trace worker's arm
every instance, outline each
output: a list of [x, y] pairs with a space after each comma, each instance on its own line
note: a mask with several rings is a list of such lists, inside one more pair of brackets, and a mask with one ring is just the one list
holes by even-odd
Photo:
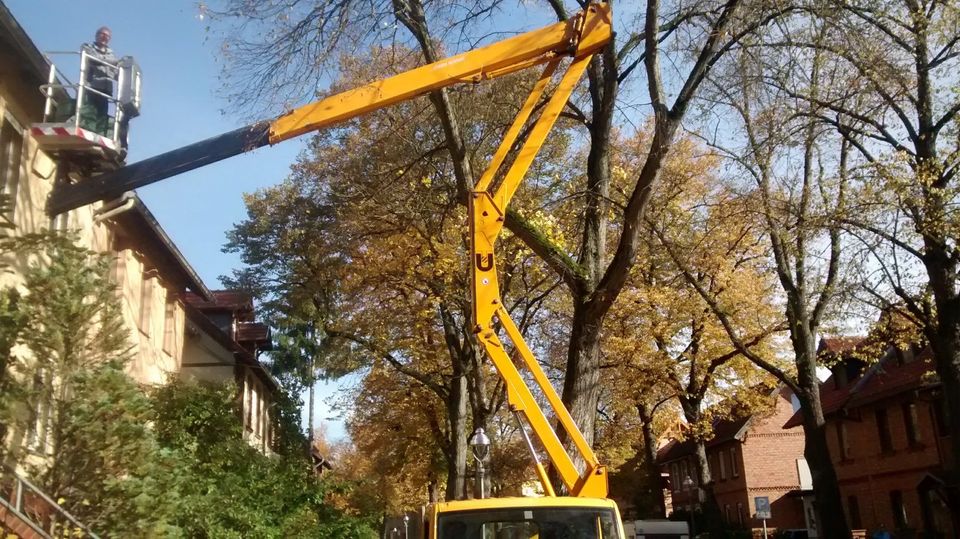
[[569, 20], [513, 37], [332, 96], [296, 109], [270, 122], [261, 122], [144, 160], [75, 184], [59, 186], [49, 198], [47, 211], [53, 215], [96, 201], [117, 197], [124, 192], [192, 170], [217, 161], [342, 122], [358, 116], [438, 89], [465, 82], [475, 82], [500, 76], [563, 56], [580, 56], [592, 54], [610, 39], [610, 12], [606, 6], [594, 6]]

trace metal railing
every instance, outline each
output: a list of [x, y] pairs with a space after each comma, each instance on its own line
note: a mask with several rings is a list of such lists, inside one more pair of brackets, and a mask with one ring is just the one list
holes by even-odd
[[6, 464], [0, 470], [0, 505], [41, 536], [45, 538], [72, 537], [99, 539], [97, 535], [66, 510], [29, 481], [18, 474]]
[[[88, 129], [113, 140], [115, 144], [120, 144], [121, 125], [126, 119], [127, 113], [117, 97], [99, 90], [89, 85], [88, 76], [92, 64], [99, 64], [117, 74], [111, 81], [115, 91], [119, 91], [128, 81], [124, 80], [131, 75], [118, 64], [107, 62], [90, 54], [86, 50], [76, 51], [53, 51], [45, 53], [51, 62], [47, 83], [40, 86], [40, 90], [45, 97], [44, 114], [44, 122], [73, 123], [74, 127]], [[109, 104], [113, 105], [114, 114], [107, 114], [107, 123], [112, 124], [112, 128], [104, 129], [93, 128], [83, 122], [84, 105], [88, 103], [90, 94], [101, 96], [107, 101], [109, 110]], [[74, 83], [58, 68], [51, 57], [58, 56], [80, 56], [79, 81]]]

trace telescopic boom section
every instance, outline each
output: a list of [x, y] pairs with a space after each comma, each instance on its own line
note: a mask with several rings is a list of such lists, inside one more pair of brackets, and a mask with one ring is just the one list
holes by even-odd
[[[275, 144], [451, 85], [484, 81], [539, 64], [546, 67], [473, 192], [469, 204], [472, 289], [476, 334], [505, 382], [511, 409], [524, 417], [543, 447], [571, 496], [603, 498], [607, 496], [607, 469], [601, 465], [502, 304], [495, 263], [494, 246], [503, 227], [506, 208], [594, 54], [611, 41], [611, 13], [608, 3], [592, 4], [571, 19], [436, 62], [300, 107], [270, 122], [261, 122], [126, 166], [82, 182], [57, 187], [48, 202], [48, 212], [53, 215], [100, 200], [114, 198], [128, 191], [270, 144]], [[495, 331], [495, 319], [501, 323], [515, 352], [542, 392], [584, 466], [582, 473], [564, 446]], [[532, 116], [564, 57], [572, 59], [528, 132], [527, 138], [493, 193], [492, 183], [523, 128]], [[540, 462], [535, 463], [547, 494], [554, 491]]]
[[58, 186], [48, 200], [47, 212], [54, 215], [100, 200], [115, 198], [123, 193], [269, 144], [273, 144], [346, 121], [356, 117], [424, 94], [434, 90], [462, 83], [475, 83], [548, 62], [557, 57], [590, 54], [602, 47], [610, 38], [610, 10], [605, 4], [592, 4], [587, 9], [568, 20], [504, 40], [302, 106], [272, 121], [263, 121], [128, 165], [119, 169], [77, 183]]

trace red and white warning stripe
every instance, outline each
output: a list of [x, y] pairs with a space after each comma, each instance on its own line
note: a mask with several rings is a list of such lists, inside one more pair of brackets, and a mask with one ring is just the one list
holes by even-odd
[[31, 134], [36, 138], [61, 137], [80, 138], [113, 151], [117, 150], [115, 142], [111, 139], [85, 129], [73, 126], [68, 126], [64, 124], [39, 124], [31, 127]]

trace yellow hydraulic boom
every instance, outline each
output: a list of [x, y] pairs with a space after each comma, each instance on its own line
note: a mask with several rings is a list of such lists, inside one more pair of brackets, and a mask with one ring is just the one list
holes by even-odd
[[[608, 3], [592, 4], [571, 19], [510, 38], [305, 105], [269, 122], [261, 122], [118, 169], [83, 182], [57, 187], [48, 204], [48, 212], [55, 214], [98, 200], [113, 198], [124, 192], [268, 144], [275, 144], [441, 88], [461, 83], [476, 83], [540, 64], [545, 68], [490, 163], [472, 192], [469, 200], [470, 252], [475, 332], [505, 382], [510, 409], [524, 418], [541, 443], [569, 494], [583, 501], [551, 504], [548, 498], [535, 504], [520, 498], [509, 500], [477, 500], [432, 506], [428, 518], [428, 537], [459, 538], [461, 526], [479, 526], [484, 538], [498, 536], [486, 530], [517, 531], [516, 519], [527, 523], [525, 530], [559, 530], [564, 518], [587, 518], [587, 533], [563, 536], [610, 539], [623, 537], [615, 505], [608, 500], [586, 500], [607, 497], [607, 475], [508, 314], [501, 300], [496, 268], [495, 245], [504, 224], [506, 208], [594, 54], [611, 41], [611, 13]], [[576, 466], [495, 331], [494, 320], [499, 321], [515, 351], [543, 394], [586, 468], [581, 471]], [[564, 60], [570, 60], [529, 131], [529, 135], [494, 192], [491, 186], [521, 131], [540, 102]], [[536, 470], [548, 497], [554, 496], [554, 489], [534, 451]], [[566, 511], [566, 517], [554, 518], [556, 511]], [[528, 534], [522, 537], [538, 537], [539, 532]], [[470, 518], [456, 516], [470, 512]]]

